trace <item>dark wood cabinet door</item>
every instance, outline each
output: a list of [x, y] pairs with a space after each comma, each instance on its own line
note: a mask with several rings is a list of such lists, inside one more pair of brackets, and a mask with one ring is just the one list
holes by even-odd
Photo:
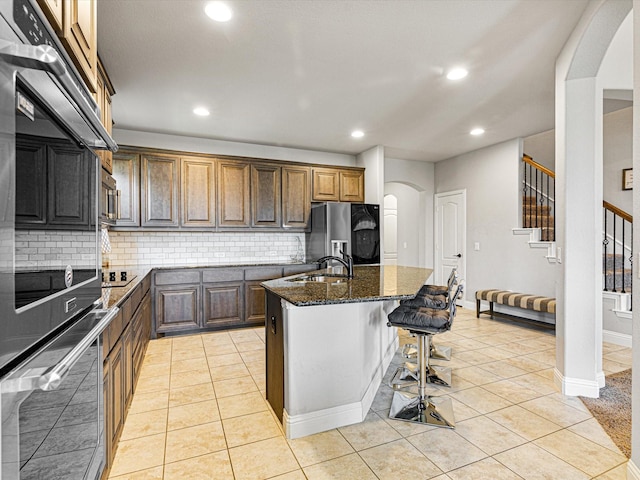
[[315, 201], [339, 201], [340, 197], [339, 192], [339, 172], [337, 169], [319, 168], [313, 168], [313, 172], [312, 199]]
[[125, 413], [130, 404], [133, 396], [134, 387], [133, 380], [133, 345], [134, 341], [133, 330], [133, 319], [125, 329], [121, 339], [122, 342], [124, 370], [123, 383], [124, 411]]
[[111, 400], [112, 392], [111, 387], [109, 358], [105, 357], [103, 364], [103, 428], [104, 430], [103, 437], [105, 441], [105, 471], [109, 470], [111, 466], [113, 458], [113, 448], [111, 430], [112, 407]]
[[270, 292], [266, 292], [266, 331], [265, 335], [266, 345], [266, 397], [278, 419], [282, 422], [284, 406], [284, 345], [283, 322], [282, 310], [280, 297], [277, 296]]
[[246, 314], [245, 319], [246, 323], [264, 324], [265, 320], [265, 289], [260, 285], [261, 281], [257, 281], [255, 282], [245, 282], [245, 308]]
[[358, 202], [356, 203], [364, 202], [364, 171], [358, 171], [344, 170], [339, 173], [340, 185], [340, 201], [349, 202]]
[[140, 227], [140, 160], [139, 155], [131, 153], [118, 152], [113, 155], [113, 176], [116, 181], [116, 187], [119, 193], [119, 199], [118, 218], [116, 221], [116, 226], [129, 227]]
[[204, 327], [211, 327], [242, 323], [243, 319], [243, 283], [239, 282], [229, 282], [204, 285], [203, 291], [204, 297]]
[[56, 225], [67, 227], [74, 226], [80, 228], [89, 228], [90, 216], [88, 211], [91, 207], [89, 190], [91, 182], [89, 176], [93, 170], [90, 166], [90, 162], [96, 161], [92, 153], [81, 150], [73, 145], [49, 143], [47, 150], [49, 198], [48, 213], [48, 225], [55, 228]]
[[182, 330], [194, 329], [200, 327], [198, 314], [200, 301], [199, 296], [200, 285], [168, 285], [170, 286], [156, 287], [156, 333], [163, 333]]
[[46, 146], [41, 142], [22, 139], [16, 142], [16, 190], [19, 194], [15, 201], [15, 219], [17, 228], [37, 228], [47, 223], [47, 153]]
[[120, 436], [124, 424], [126, 403], [125, 402], [125, 368], [123, 344], [122, 341], [118, 341], [112, 349], [108, 358], [109, 370], [109, 387], [110, 397], [108, 402], [109, 420], [109, 426], [108, 430], [111, 444], [114, 448]]
[[214, 160], [210, 160], [194, 158], [181, 158], [181, 225], [184, 227], [215, 227], [215, 164]]
[[251, 225], [254, 227], [280, 227], [281, 221], [281, 167], [277, 166], [254, 164], [251, 167], [251, 182], [252, 220]]
[[311, 180], [310, 169], [306, 167], [282, 167], [282, 201], [283, 219], [282, 226], [286, 228], [298, 228], [303, 229], [308, 226], [311, 204]]
[[217, 203], [218, 209], [218, 225], [221, 227], [250, 227], [250, 163], [238, 161], [218, 161], [218, 168], [217, 185], [218, 199]]
[[179, 157], [173, 156], [143, 155], [141, 159], [141, 200], [142, 226], [160, 227], [159, 226], [178, 227], [178, 171]]

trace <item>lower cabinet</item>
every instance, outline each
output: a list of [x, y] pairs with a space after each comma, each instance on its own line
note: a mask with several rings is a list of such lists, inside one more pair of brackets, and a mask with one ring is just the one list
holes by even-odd
[[155, 323], [152, 325], [151, 338], [169, 333], [188, 332], [261, 325], [265, 325], [265, 290], [260, 284], [264, 281], [318, 269], [317, 264], [297, 265], [200, 268], [176, 269], [161, 269], [153, 273], [152, 286]]
[[113, 462], [128, 410], [139, 374], [142, 361], [150, 337], [151, 325], [151, 293], [149, 289], [149, 283], [145, 278], [129, 295], [120, 306], [120, 311], [102, 335], [103, 367], [103, 387], [105, 458], [105, 469], [102, 475], [103, 479], [107, 478]]
[[243, 319], [243, 282], [221, 282], [223, 283], [209, 284], [203, 284], [204, 310], [203, 327], [209, 327], [235, 325], [242, 323]]

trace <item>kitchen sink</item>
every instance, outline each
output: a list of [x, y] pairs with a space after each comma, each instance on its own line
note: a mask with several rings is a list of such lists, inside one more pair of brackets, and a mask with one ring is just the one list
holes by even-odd
[[348, 277], [339, 275], [321, 274], [312, 274], [308, 275], [305, 275], [289, 279], [286, 281], [295, 282], [310, 282], [333, 283], [343, 283], [348, 281]]

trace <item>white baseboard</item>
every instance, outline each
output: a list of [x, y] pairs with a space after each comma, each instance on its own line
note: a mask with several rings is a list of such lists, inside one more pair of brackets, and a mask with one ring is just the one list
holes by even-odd
[[631, 459], [627, 463], [627, 479], [630, 480], [640, 480], [640, 467], [639, 469]]
[[600, 375], [604, 379], [602, 372], [595, 381], [588, 381], [581, 379], [573, 379], [562, 375], [557, 368], [554, 368], [554, 383], [560, 390], [562, 394], [570, 396], [582, 396], [590, 398], [598, 398], [599, 396], [600, 385]]
[[617, 345], [632, 348], [632, 337], [631, 335], [605, 330], [603, 330], [603, 341]]
[[382, 382], [383, 377], [392, 360], [395, 353], [399, 347], [399, 340], [396, 336], [394, 341], [390, 344], [385, 353], [383, 360], [375, 372], [360, 401], [303, 414], [292, 416], [284, 409], [283, 414], [283, 426], [287, 439], [293, 439], [348, 425], [363, 422], [372, 404], [376, 394]]

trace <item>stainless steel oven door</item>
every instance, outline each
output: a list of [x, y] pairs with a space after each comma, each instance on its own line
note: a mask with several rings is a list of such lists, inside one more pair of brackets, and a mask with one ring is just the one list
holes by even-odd
[[49, 343], [0, 381], [0, 437], [2, 446], [0, 479], [10, 480], [96, 480], [101, 474], [104, 463], [104, 438], [102, 376], [102, 361], [100, 341], [100, 334], [117, 313], [118, 308], [107, 310], [93, 310]]

